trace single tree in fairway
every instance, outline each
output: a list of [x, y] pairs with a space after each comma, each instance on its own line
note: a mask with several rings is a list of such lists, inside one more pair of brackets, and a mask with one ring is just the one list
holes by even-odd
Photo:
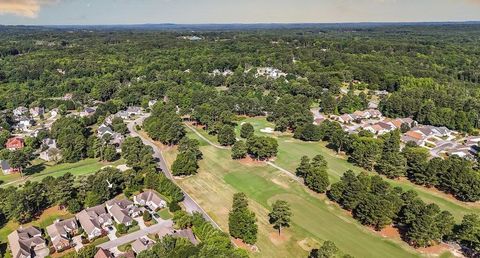
[[289, 204], [285, 201], [281, 200], [278, 200], [273, 203], [272, 208], [272, 212], [269, 213], [269, 221], [273, 226], [273, 228], [278, 230], [279, 236], [282, 228], [288, 227], [290, 226], [291, 216], [292, 215]]
[[246, 139], [252, 136], [253, 136], [254, 132], [254, 126], [249, 123], [244, 123], [243, 125], [242, 123], [240, 134], [241, 137]]
[[228, 146], [232, 145], [236, 142], [236, 138], [234, 128], [230, 125], [224, 125], [220, 130], [218, 133], [218, 142], [223, 146]]
[[256, 218], [254, 213], [248, 209], [248, 199], [244, 193], [236, 193], [233, 197], [233, 202], [232, 209], [229, 214], [229, 229], [230, 235], [236, 238], [242, 239], [244, 243], [251, 244], [255, 244], [257, 237], [258, 227], [256, 223]]
[[235, 143], [232, 148], [232, 153], [231, 155], [232, 159], [242, 159], [246, 157], [247, 155], [247, 147], [244, 141], [242, 140], [240, 140]]

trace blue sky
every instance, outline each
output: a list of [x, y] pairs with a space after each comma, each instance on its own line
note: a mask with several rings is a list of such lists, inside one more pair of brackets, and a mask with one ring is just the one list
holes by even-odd
[[61, 24], [131, 24], [154, 23], [228, 23], [301, 22], [382, 22], [391, 21], [395, 22], [414, 21], [467, 21], [480, 20], [480, 0], [0, 0], [0, 24], [38, 24], [42, 25]]

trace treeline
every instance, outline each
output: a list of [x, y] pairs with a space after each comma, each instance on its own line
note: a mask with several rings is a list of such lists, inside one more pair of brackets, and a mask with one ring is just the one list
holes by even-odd
[[379, 176], [369, 176], [364, 173], [356, 175], [351, 171], [347, 171], [341, 178], [339, 182], [332, 184], [327, 194], [330, 199], [336, 202], [345, 209], [352, 212], [354, 218], [364, 225], [380, 230], [391, 225], [399, 229], [403, 239], [411, 245], [417, 247], [426, 247], [438, 244], [442, 241], [452, 240], [463, 244], [468, 248], [478, 251], [480, 247], [478, 235], [473, 235], [479, 233], [480, 219], [476, 214], [466, 215], [461, 223], [456, 226], [453, 216], [447, 211], [443, 211], [435, 204], [425, 204], [413, 190], [405, 192], [399, 187], [393, 187]]
[[176, 238], [169, 236], [164, 237], [158, 240], [154, 246], [148, 250], [142, 252], [136, 257], [143, 258], [177, 257], [221, 257], [244, 258], [248, 257], [248, 253], [244, 250], [239, 248], [235, 248], [230, 240], [229, 236], [220, 230], [213, 227], [212, 224], [206, 221], [201, 214], [195, 213], [192, 215], [182, 211], [177, 211], [174, 216], [174, 221], [177, 227], [182, 229], [191, 228], [195, 235], [201, 242], [195, 246], [186, 239], [180, 238]]
[[394, 92], [391, 96], [381, 101], [380, 106], [381, 111], [386, 115], [392, 117], [412, 117], [421, 124], [425, 124], [437, 126], [445, 126], [449, 128], [466, 132], [470, 132], [480, 127], [480, 103], [477, 101], [480, 96], [480, 94], [476, 88], [467, 88], [463, 86], [448, 84], [440, 84], [431, 79], [425, 79], [405, 78], [400, 81], [399, 90]]
[[338, 151], [345, 151], [349, 157], [349, 161], [363, 168], [371, 171], [375, 171], [392, 179], [403, 177], [409, 178], [412, 182], [429, 187], [435, 187], [447, 193], [451, 194], [460, 200], [464, 201], [473, 202], [480, 200], [480, 172], [474, 167], [472, 162], [456, 156], [449, 157], [444, 159], [436, 158], [431, 159], [427, 150], [410, 143], [409, 143], [400, 151], [400, 133], [397, 129], [378, 138], [374, 138], [370, 132], [364, 131], [357, 134], [349, 134], [343, 130], [337, 122], [325, 121], [319, 126], [308, 126], [312, 132], [303, 132], [304, 135], [309, 134], [317, 135], [314, 140], [324, 140], [328, 142], [330, 147]]

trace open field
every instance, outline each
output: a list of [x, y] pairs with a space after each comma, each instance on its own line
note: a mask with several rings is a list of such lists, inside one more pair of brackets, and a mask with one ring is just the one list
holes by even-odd
[[19, 174], [5, 175], [0, 177], [0, 180], [6, 182], [0, 186], [1, 187], [13, 186], [17, 186], [23, 183], [28, 180], [33, 181], [40, 181], [44, 178], [48, 176], [58, 177], [68, 172], [69, 172], [75, 176], [79, 176], [91, 174], [96, 172], [102, 168], [106, 166], [115, 166], [126, 163], [122, 160], [119, 160], [111, 163], [107, 162], [101, 162], [96, 159], [87, 159], [74, 163], [50, 164], [49, 163], [39, 162], [33, 165], [25, 171], [26, 176], [22, 179]]
[[[339, 155], [334, 151], [327, 148], [325, 142], [305, 142], [291, 138], [291, 134], [274, 132], [274, 134], [266, 134], [259, 131], [266, 127], [275, 127], [264, 118], [247, 118], [240, 122], [236, 129], [239, 136], [240, 123], [245, 122], [249, 122], [254, 126], [256, 134], [273, 136], [277, 138], [279, 145], [279, 152], [277, 157], [273, 163], [293, 173], [298, 165], [302, 156], [306, 155], [311, 158], [316, 155], [320, 154], [325, 158], [328, 163], [328, 171], [331, 182], [337, 182], [346, 170], [352, 170], [357, 173], [363, 172], [367, 171], [348, 162], [345, 156]], [[434, 189], [429, 189], [414, 184], [405, 179], [395, 180], [391, 180], [384, 178], [393, 185], [401, 187], [405, 190], [414, 189], [423, 200], [429, 203], [433, 202], [439, 205], [442, 209], [450, 211], [459, 222], [464, 215], [469, 213], [480, 212], [480, 204], [476, 204], [461, 202], [446, 194]], [[215, 137], [210, 136], [210, 140], [216, 141]], [[202, 130], [198, 130], [203, 135], [207, 134]], [[375, 174], [373, 171], [368, 173]]]
[[[326, 200], [325, 196], [312, 193], [283, 173], [264, 163], [231, 160], [229, 150], [221, 150], [209, 145], [198, 136], [190, 132], [189, 137], [198, 139], [201, 143], [201, 149], [205, 159], [200, 162], [199, 174], [177, 181], [209, 214], [224, 230], [228, 232], [228, 213], [230, 209], [233, 194], [240, 191], [245, 192], [250, 199], [250, 206], [257, 216], [259, 228], [258, 240], [257, 245], [260, 251], [252, 255], [262, 257], [305, 257], [311, 248], [316, 247], [325, 240], [333, 240], [340, 249], [357, 257], [385, 257], [386, 253], [394, 257], [416, 257], [414, 250], [401, 241], [386, 239], [359, 224], [347, 213], [335, 205]], [[268, 222], [268, 214], [272, 202], [278, 199], [287, 200], [291, 205], [293, 213], [292, 226], [279, 236]], [[165, 149], [169, 163], [173, 162], [175, 149]]]

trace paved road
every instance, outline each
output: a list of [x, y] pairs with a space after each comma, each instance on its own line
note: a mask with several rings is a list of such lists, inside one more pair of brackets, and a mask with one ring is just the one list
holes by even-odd
[[[140, 137], [144, 144], [152, 147], [154, 152], [153, 156], [159, 160], [158, 167], [162, 170], [166, 177], [170, 179], [175, 182], [168, 166], [164, 158], [160, 149], [156, 146], [154, 142], [147, 138], [141, 136], [135, 129], [135, 125], [141, 125], [145, 119], [149, 116], [146, 115], [128, 123], [127, 126], [130, 132], [131, 136], [136, 137]], [[190, 195], [182, 189], [183, 193], [185, 197], [183, 203], [187, 211], [191, 213], [198, 212], [202, 214], [204, 218], [217, 228], [221, 229], [217, 223], [201, 208], [199, 204], [192, 199]]]
[[134, 241], [139, 238], [140, 238], [149, 234], [153, 234], [157, 233], [163, 228], [169, 228], [173, 227], [173, 222], [170, 220], [165, 220], [158, 223], [147, 228], [142, 229], [121, 237], [115, 239], [97, 246], [99, 248], [107, 249], [115, 248], [124, 244], [126, 244]]

